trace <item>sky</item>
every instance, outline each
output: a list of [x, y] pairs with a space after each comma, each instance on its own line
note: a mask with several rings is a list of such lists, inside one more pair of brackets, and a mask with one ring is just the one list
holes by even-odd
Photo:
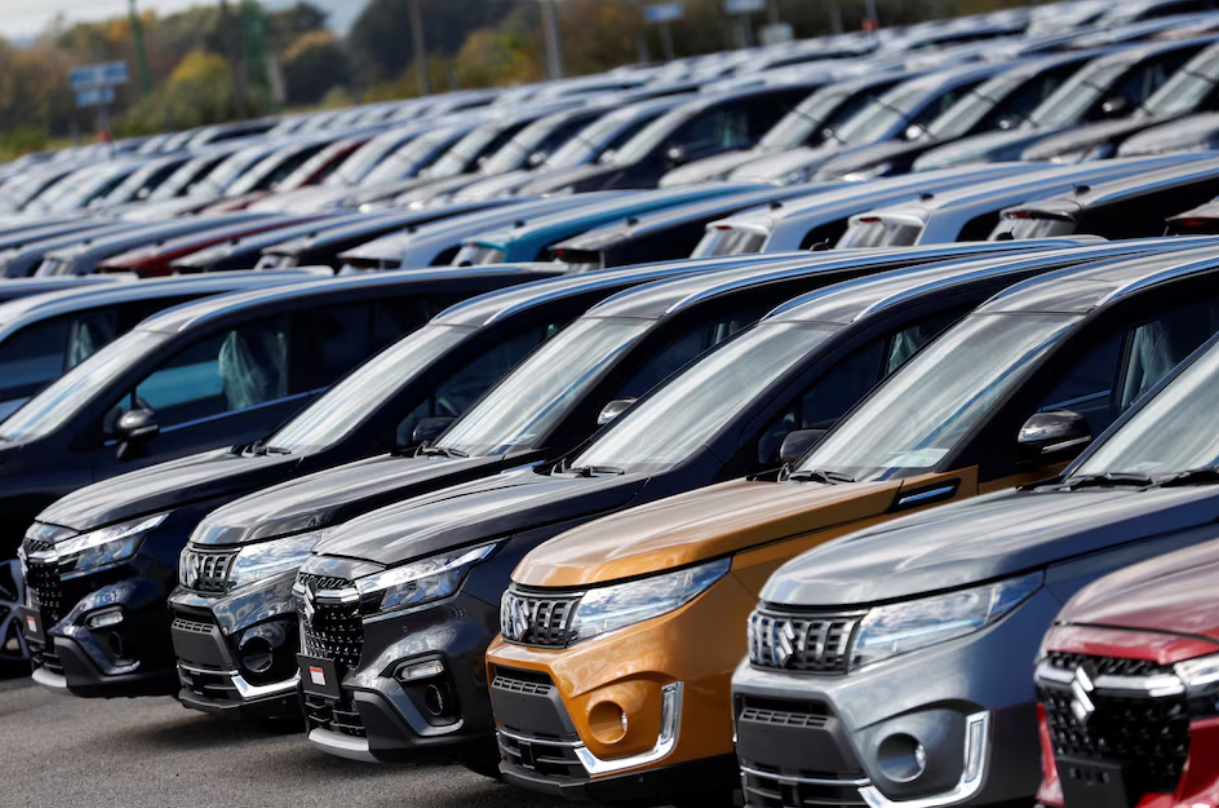
[[[61, 12], [70, 22], [99, 20], [127, 13], [128, 0], [0, 0], [0, 37], [13, 40], [23, 40], [37, 35]], [[312, 0], [317, 6], [329, 11], [331, 25], [345, 31], [368, 0]], [[139, 10], [153, 10], [160, 14], [172, 13], [194, 5], [218, 3], [218, 0], [137, 0]], [[270, 0], [265, 6], [272, 7], [289, 4], [288, 0]], [[234, 5], [238, 0], [229, 0]]]

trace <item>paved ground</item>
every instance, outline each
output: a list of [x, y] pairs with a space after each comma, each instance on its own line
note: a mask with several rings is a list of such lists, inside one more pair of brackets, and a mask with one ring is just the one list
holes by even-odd
[[318, 753], [298, 733], [280, 734], [215, 719], [184, 709], [170, 699], [95, 701], [54, 695], [29, 682], [0, 682], [0, 806], [7, 808], [313, 808], [555, 808], [573, 805], [486, 780], [458, 766], [429, 763], [404, 767], [353, 763]]

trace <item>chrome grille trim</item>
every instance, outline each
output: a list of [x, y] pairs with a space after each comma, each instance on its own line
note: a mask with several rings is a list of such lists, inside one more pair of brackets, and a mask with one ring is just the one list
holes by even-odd
[[808, 614], [786, 613], [759, 607], [750, 617], [748, 629], [749, 641], [749, 657], [752, 665], [759, 668], [823, 674], [846, 674], [850, 666], [850, 652], [855, 632], [865, 613], [837, 614]]

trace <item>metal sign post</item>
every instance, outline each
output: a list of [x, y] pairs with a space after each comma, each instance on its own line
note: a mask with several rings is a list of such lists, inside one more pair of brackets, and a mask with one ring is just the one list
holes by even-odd
[[115, 101], [115, 87], [129, 83], [128, 65], [124, 62], [112, 62], [74, 67], [70, 72], [70, 84], [76, 95], [76, 104], [79, 109], [96, 108], [97, 114], [99, 137], [108, 144], [112, 158], [114, 153], [113, 136], [110, 130], [110, 105]]
[[724, 0], [724, 9], [727, 14], [737, 18], [737, 47], [743, 49], [752, 47], [752, 29], [750, 15], [765, 10], [766, 6], [766, 0]]
[[675, 60], [675, 51], [671, 27], [671, 23], [683, 19], [685, 15], [684, 6], [680, 3], [672, 2], [668, 3], [646, 6], [644, 10], [644, 18], [647, 23], [657, 25], [660, 32], [664, 58], [668, 63]]

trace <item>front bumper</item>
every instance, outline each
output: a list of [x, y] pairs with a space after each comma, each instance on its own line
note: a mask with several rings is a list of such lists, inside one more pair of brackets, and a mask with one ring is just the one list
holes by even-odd
[[563, 649], [530, 648], [497, 640], [487, 654], [504, 778], [537, 791], [589, 799], [651, 799], [665, 796], [730, 792], [737, 787], [729, 696], [732, 672], [746, 649], [746, 622], [756, 600], [731, 573], [687, 605], [667, 615]]
[[[878, 808], [932, 808], [1032, 800], [1039, 786], [1041, 765], [1032, 670], [1039, 643], [1060, 605], [1047, 591], [1043, 590], [998, 624], [976, 634], [888, 660], [847, 675], [801, 674], [753, 667], [747, 660], [738, 667], [732, 686], [740, 762], [748, 807], [796, 808], [814, 800]], [[914, 764], [915, 744], [922, 745], [923, 764]]]

